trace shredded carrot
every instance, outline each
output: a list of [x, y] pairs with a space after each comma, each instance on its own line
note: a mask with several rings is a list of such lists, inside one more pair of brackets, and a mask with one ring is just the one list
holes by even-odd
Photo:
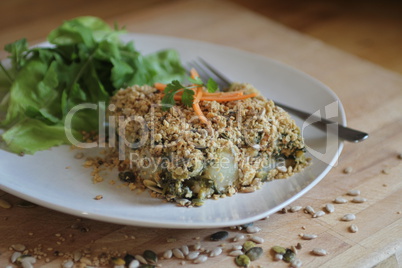
[[[203, 87], [198, 86], [190, 89], [194, 91], [193, 109], [203, 123], [210, 125], [211, 123], [205, 116], [202, 111], [199, 104], [200, 101], [209, 101], [226, 102], [245, 99], [255, 97], [259, 94], [253, 93], [245, 95], [243, 91], [221, 92], [215, 92], [211, 93], [206, 91], [205, 92]], [[163, 92], [167, 85], [162, 83], [155, 83], [154, 86], [159, 91]], [[182, 98], [183, 91], [178, 91], [174, 96], [174, 100], [181, 102]], [[199, 77], [198, 73], [194, 68], [190, 70], [190, 75], [193, 80]]]

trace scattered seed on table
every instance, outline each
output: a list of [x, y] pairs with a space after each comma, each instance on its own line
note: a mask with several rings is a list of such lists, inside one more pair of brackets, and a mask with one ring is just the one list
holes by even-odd
[[120, 265], [118, 266], [122, 265], [123, 265], [123, 267], [126, 262], [121, 258], [112, 258], [112, 261], [114, 265]]
[[243, 254], [243, 251], [241, 250], [235, 250], [233, 251], [232, 251], [228, 254], [231, 256], [235, 257], [239, 256]]
[[22, 268], [33, 268], [33, 267], [32, 263], [31, 263], [27, 261], [23, 260], [22, 262], [21, 260], [21, 264]]
[[316, 234], [299, 234], [300, 237], [305, 240], [310, 240], [314, 239], [318, 237]]
[[199, 241], [197, 241], [193, 246], [194, 250], [200, 250], [201, 246], [201, 242]]
[[246, 252], [247, 251], [253, 247], [257, 246], [256, 245], [253, 241], [246, 241], [243, 245], [243, 250]]
[[235, 258], [235, 262], [238, 266], [243, 267], [247, 267], [249, 266], [251, 261], [247, 255], [243, 254], [241, 255], [240, 255]]
[[229, 234], [227, 231], [220, 231], [215, 233], [210, 236], [210, 240], [214, 241], [218, 241], [223, 240], [227, 238]]
[[98, 195], [94, 197], [95, 200], [99, 200], [103, 199], [103, 196], [102, 195]]
[[233, 238], [233, 242], [239, 242], [237, 241], [242, 240], [246, 237], [242, 234], [238, 234]]
[[278, 261], [283, 259], [283, 254], [276, 253], [274, 257], [274, 260]]
[[345, 174], [349, 174], [352, 173], [353, 169], [353, 168], [349, 166], [350, 167], [346, 167], [343, 171]]
[[158, 258], [156, 253], [154, 251], [150, 250], [145, 250], [143, 254], [143, 256], [147, 261], [148, 263], [155, 264], [158, 262]]
[[325, 210], [329, 213], [333, 213], [335, 210], [335, 208], [333, 204], [327, 203], [329, 204], [327, 204], [324, 206]]
[[73, 268], [74, 266], [74, 262], [72, 260], [68, 260], [64, 262], [63, 261], [62, 268]]
[[232, 248], [234, 250], [242, 250], [243, 246], [241, 245], [233, 245]]
[[360, 190], [355, 189], [353, 190], [349, 190], [347, 193], [347, 195], [352, 196], [356, 196], [360, 195]]
[[253, 226], [254, 224], [254, 222], [252, 222], [245, 224], [241, 225], [242, 228], [246, 228], [250, 226]]
[[6, 209], [8, 209], [12, 207], [12, 205], [7, 201], [3, 199], [0, 199], [0, 207]]
[[82, 159], [84, 157], [84, 153], [80, 152], [79, 152], [75, 154], [74, 157], [76, 159]]
[[209, 256], [211, 257], [215, 257], [221, 254], [222, 252], [222, 247], [218, 247], [214, 248], [210, 253]]
[[350, 232], [354, 233], [358, 232], [358, 228], [356, 224], [351, 224], [349, 228]]
[[272, 250], [275, 252], [279, 254], [283, 254], [282, 255], [286, 253], [286, 248], [279, 246], [276, 246], [272, 247]]
[[166, 250], [163, 254], [163, 258], [168, 259], [170, 259], [173, 255], [173, 253], [171, 249]]
[[177, 258], [182, 259], [184, 259], [184, 255], [182, 251], [180, 249], [176, 248], [175, 247], [172, 251], [173, 255]]
[[250, 261], [254, 261], [258, 259], [262, 254], [263, 253], [263, 249], [260, 247], [254, 247], [250, 249], [244, 254], [247, 255], [249, 257]]
[[356, 216], [354, 214], [348, 213], [350, 214], [346, 214], [340, 219], [343, 221], [352, 221], [356, 219]]
[[313, 218], [317, 218], [325, 215], [325, 212], [321, 210], [319, 211], [318, 211], [312, 215]]
[[343, 204], [348, 202], [348, 200], [342, 197], [337, 197], [333, 202], [337, 204]]
[[11, 262], [13, 263], [17, 262], [16, 261], [22, 254], [23, 253], [17, 251], [13, 253], [11, 257]]
[[296, 254], [298, 253], [298, 250], [297, 249], [293, 244], [290, 249]]
[[321, 248], [315, 248], [310, 252], [313, 254], [317, 256], [324, 256], [328, 254], [327, 251]]
[[200, 255], [192, 262], [196, 264], [202, 263], [206, 261], [207, 261], [208, 257], [205, 255]]
[[189, 260], [193, 260], [197, 258], [199, 256], [200, 252], [198, 251], [191, 251], [193, 252], [189, 252], [189, 254], [185, 257]]
[[388, 168], [386, 168], [382, 170], [382, 173], [387, 175], [390, 174], [390, 169]]
[[140, 263], [144, 264], [148, 264], [147, 260], [142, 256], [140, 255], [135, 255], [135, 259], [137, 259]]
[[295, 213], [293, 212], [297, 212], [301, 210], [302, 208], [302, 206], [293, 206], [291, 207], [290, 207], [289, 211]]
[[259, 244], [260, 244], [264, 243], [264, 239], [260, 237], [256, 236], [251, 236], [250, 239], [251, 240], [256, 243]]
[[399, 153], [397, 157], [397, 158], [402, 160], [402, 153]]
[[294, 259], [296, 255], [294, 252], [289, 249], [286, 249], [286, 253], [283, 256], [283, 260], [286, 262], [292, 262]]
[[297, 249], [299, 250], [303, 248], [302, 247], [301, 243], [297, 243], [296, 248]]
[[136, 268], [140, 267], [140, 262], [137, 260], [133, 260], [129, 263], [128, 268]]
[[296, 258], [292, 261], [291, 262], [291, 266], [294, 268], [298, 268], [302, 267], [302, 261], [300, 259]]
[[354, 197], [351, 201], [354, 203], [363, 203], [367, 201], [367, 199], [362, 197]]
[[188, 255], [189, 251], [189, 249], [187, 245], [182, 245], [184, 246], [180, 246], [182, 247], [180, 248], [183, 253], [185, 256]]
[[26, 246], [22, 244], [15, 244], [11, 246], [14, 250], [22, 252], [23, 251], [26, 249]]
[[261, 228], [260, 228], [256, 226], [250, 226], [246, 228], [246, 232], [249, 233], [257, 233], [261, 231]]
[[305, 212], [312, 215], [316, 212], [315, 211], [311, 206], [306, 206], [305, 208]]

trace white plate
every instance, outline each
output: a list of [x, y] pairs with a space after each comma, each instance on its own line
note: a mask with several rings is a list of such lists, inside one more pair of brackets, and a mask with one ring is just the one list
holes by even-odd
[[[93, 184], [89, 169], [82, 167], [83, 160], [74, 159], [75, 151], [66, 146], [62, 146], [22, 157], [0, 150], [0, 189], [48, 208], [82, 217], [121, 224], [154, 227], [181, 228], [203, 228], [233, 226], [255, 221], [267, 216], [296, 200], [319, 182], [335, 164], [344, 144], [334, 136], [329, 135], [310, 126], [303, 127], [303, 121], [295, 120], [303, 130], [304, 139], [309, 148], [308, 153], [312, 158], [313, 164], [302, 172], [288, 179], [265, 183], [262, 189], [253, 193], [241, 194], [218, 200], [207, 200], [203, 207], [193, 208], [178, 207], [171, 203], [164, 203], [158, 199], [151, 198], [147, 192], [141, 194], [133, 193], [126, 187], [122, 187], [114, 172], [110, 172], [103, 183]], [[327, 113], [335, 111], [337, 116], [334, 120], [345, 124], [345, 115], [341, 103], [335, 94], [326, 86], [309, 76], [290, 67], [264, 57], [235, 49], [196, 41], [160, 36], [137, 34], [129, 34], [123, 37], [124, 41], [134, 40], [136, 48], [145, 53], [165, 48], [173, 48], [178, 50], [184, 62], [200, 56], [218, 68], [230, 78], [239, 82], [250, 82], [262, 91], [265, 96], [311, 112], [326, 109]], [[93, 200], [96, 195], [103, 195], [103, 200]], [[107, 183], [112, 179], [116, 179], [117, 184], [113, 185]]]

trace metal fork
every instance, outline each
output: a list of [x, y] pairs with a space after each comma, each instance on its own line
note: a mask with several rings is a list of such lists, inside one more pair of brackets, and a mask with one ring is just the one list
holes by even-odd
[[[309, 119], [309, 122], [314, 122], [312, 125], [324, 131], [328, 131], [328, 129], [337, 130], [337, 135], [342, 139], [347, 141], [356, 143], [367, 139], [369, 135], [367, 133], [357, 130], [349, 128], [338, 123], [304, 111], [299, 110], [279, 102], [273, 100], [276, 105], [293, 114], [301, 119], [305, 120]], [[197, 58], [197, 60], [190, 62], [189, 66], [196, 68], [202, 80], [205, 81], [210, 77], [214, 79], [221, 88], [225, 88], [231, 85], [233, 83], [214, 67], [210, 64], [201, 58]], [[329, 124], [332, 127], [328, 127]]]

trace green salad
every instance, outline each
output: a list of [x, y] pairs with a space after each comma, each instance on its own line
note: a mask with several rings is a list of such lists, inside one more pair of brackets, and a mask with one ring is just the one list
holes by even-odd
[[[98, 104], [102, 102], [107, 104], [110, 97], [119, 89], [134, 85], [152, 84], [156, 82], [166, 83], [175, 80], [182, 80], [185, 74], [177, 51], [170, 49], [164, 50], [148, 55], [142, 55], [134, 46], [133, 42], [123, 43], [120, 37], [125, 31], [116, 27], [112, 28], [100, 18], [85, 16], [66, 21], [47, 36], [50, 46], [29, 48], [25, 38], [5, 46], [5, 50], [9, 53], [10, 64], [0, 64], [0, 130], [3, 147], [12, 152], [23, 154], [30, 154], [58, 145], [69, 143], [65, 133], [65, 120], [69, 111], [79, 104], [88, 103]], [[71, 131], [78, 140], [81, 136], [82, 131], [96, 131], [98, 127], [98, 111], [91, 109], [83, 109], [76, 113], [72, 119]]]

